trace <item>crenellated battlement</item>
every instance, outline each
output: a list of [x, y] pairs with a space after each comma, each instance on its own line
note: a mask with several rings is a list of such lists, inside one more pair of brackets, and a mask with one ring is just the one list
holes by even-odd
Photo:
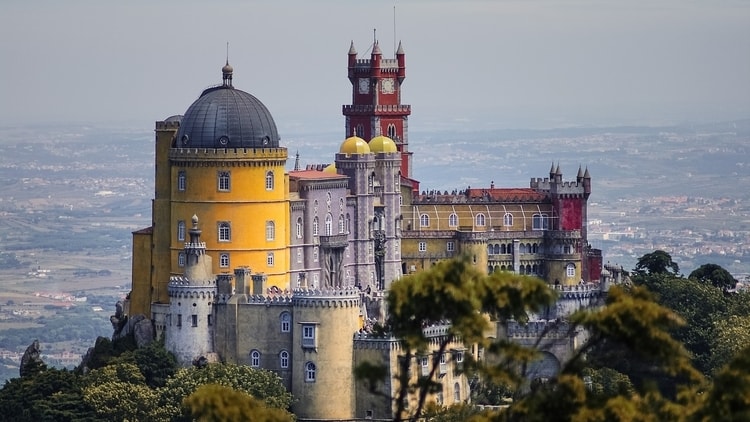
[[213, 298], [217, 292], [217, 288], [216, 279], [199, 282], [195, 282], [183, 276], [171, 276], [168, 285], [168, 294], [170, 298]]
[[344, 289], [336, 289], [316, 290], [308, 289], [294, 290], [292, 294], [292, 302], [293, 306], [306, 307], [339, 307], [344, 308], [359, 307], [361, 302], [360, 290], [345, 287]]
[[288, 154], [287, 148], [280, 147], [278, 148], [171, 148], [169, 152], [169, 158], [173, 160], [209, 159], [224, 160], [282, 160], [286, 161]]
[[598, 283], [582, 283], [584, 284], [572, 285], [556, 285], [552, 286], [559, 296], [559, 300], [572, 299], [581, 299], [594, 297], [598, 297], [602, 292], [601, 285]]
[[558, 320], [537, 320], [535, 321], [530, 321], [524, 324], [514, 321], [509, 321], [506, 325], [506, 333], [509, 338], [520, 339], [530, 338], [534, 339], [543, 338], [569, 338], [571, 326], [566, 321]]
[[176, 121], [157, 121], [155, 125], [156, 130], [175, 130], [179, 129], [180, 125], [180, 121], [174, 120]]

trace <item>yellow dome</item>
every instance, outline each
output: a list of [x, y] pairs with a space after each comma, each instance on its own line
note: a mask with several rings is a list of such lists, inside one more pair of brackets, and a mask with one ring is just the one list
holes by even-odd
[[366, 141], [358, 136], [353, 136], [346, 139], [341, 145], [339, 152], [345, 154], [368, 154], [371, 152], [369, 147]]
[[372, 139], [369, 143], [370, 150], [375, 153], [390, 153], [397, 152], [397, 147], [395, 143], [391, 138], [381, 135]]
[[337, 174], [337, 169], [334, 162], [325, 167], [322, 171], [325, 173]]

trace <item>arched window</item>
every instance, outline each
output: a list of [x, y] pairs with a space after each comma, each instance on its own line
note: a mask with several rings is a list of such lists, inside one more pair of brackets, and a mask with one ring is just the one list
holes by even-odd
[[273, 267], [275, 259], [274, 258], [274, 252], [268, 252], [267, 255], [267, 266], [269, 267]]
[[425, 214], [421, 214], [420, 217], [420, 226], [423, 227], [429, 227], [430, 223], [430, 220], [429, 215]]
[[229, 222], [220, 222], [218, 225], [218, 240], [224, 242], [232, 241], [231, 240], [231, 227]]
[[350, 216], [347, 212], [345, 223], [346, 231], [346, 233], [350, 233], [351, 229], [350, 228]]
[[289, 368], [289, 352], [285, 350], [282, 350], [279, 355], [280, 363], [280, 368], [285, 369]]
[[454, 402], [458, 403], [459, 402], [461, 401], [460, 386], [460, 385], [457, 381], [454, 385]]
[[184, 241], [185, 239], [185, 229], [186, 231], [185, 221], [181, 220], [179, 220], [177, 226], [177, 240], [180, 241]]
[[272, 221], [267, 221], [266, 224], [266, 240], [271, 241], [275, 239], [275, 223]]
[[274, 175], [273, 171], [267, 171], [265, 179], [265, 186], [266, 190], [270, 191], [274, 189]]
[[178, 266], [180, 267], [184, 267], [186, 263], [186, 256], [184, 252], [180, 252], [178, 255]]
[[297, 238], [302, 238], [303, 236], [303, 221], [301, 217], [299, 217], [297, 218], [296, 227], [296, 234]]
[[257, 350], [253, 350], [250, 355], [251, 359], [250, 364], [251, 367], [260, 367], [260, 365], [261, 353]]
[[330, 213], [328, 213], [325, 218], [325, 235], [327, 236], [331, 236], [333, 231], [332, 226], [332, 217]]
[[280, 318], [280, 328], [281, 332], [287, 333], [291, 331], [291, 315], [290, 313], [285, 311], [281, 313]]
[[319, 224], [318, 217], [315, 217], [313, 221], [313, 235], [316, 236], [319, 234]]
[[305, 381], [308, 382], [315, 382], [316, 378], [316, 367], [314, 363], [312, 362], [307, 362], [305, 365]]
[[342, 234], [346, 232], [345, 221], [344, 217], [343, 215], [339, 215], [338, 224], [339, 233]]
[[476, 215], [476, 225], [479, 226], [485, 226], [485, 215], [481, 213], [480, 213]]
[[186, 189], [186, 172], [184, 171], [180, 171], [178, 172], [177, 181], [177, 185], [178, 191], [185, 191]]
[[389, 124], [387, 128], [387, 136], [390, 138], [395, 140], [397, 135], [396, 132], [396, 128], [394, 124]]
[[504, 227], [505, 226], [512, 226], [513, 224], [513, 215], [510, 213], [505, 213], [503, 220]]
[[505, 254], [507, 253], [506, 246], [505, 244], [501, 244], [500, 247], [500, 252], [501, 254]]
[[532, 217], [532, 229], [535, 230], [547, 230], [548, 228], [548, 219], [547, 215], [543, 214], [534, 214]]
[[228, 253], [221, 253], [219, 256], [219, 266], [222, 268], [227, 268], [230, 266], [229, 255]]
[[364, 127], [362, 124], [358, 124], [355, 129], [355, 135], [361, 138], [364, 137]]
[[458, 217], [456, 213], [451, 213], [449, 216], [448, 223], [449, 221], [449, 227], [457, 227], [458, 225]]
[[568, 263], [566, 267], [566, 276], [569, 278], [575, 277], [576, 273], [576, 269], [575, 264], [571, 263]]

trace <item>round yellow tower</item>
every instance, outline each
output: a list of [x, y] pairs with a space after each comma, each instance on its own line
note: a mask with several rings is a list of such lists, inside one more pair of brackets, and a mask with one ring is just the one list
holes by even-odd
[[[223, 84], [205, 90], [187, 110], [169, 147], [164, 149], [167, 157], [157, 157], [157, 167], [164, 162], [169, 171], [157, 171], [156, 203], [168, 203], [168, 206], [154, 207], [154, 249], [169, 247], [167, 251], [153, 251], [158, 255], [169, 256], [169, 260], [154, 260], [154, 273], [159, 275], [155, 283], [168, 282], [169, 275], [182, 274], [185, 266], [184, 245], [191, 216], [196, 214], [201, 216], [206, 252], [212, 258], [214, 274], [231, 273], [235, 267], [248, 267], [254, 272], [268, 275], [268, 285], [287, 289], [289, 206], [287, 181], [284, 168], [287, 158], [287, 149], [279, 146], [279, 137], [275, 123], [268, 109], [253, 95], [234, 88], [232, 84], [233, 68], [227, 64], [222, 68]], [[164, 303], [164, 298], [156, 292], [152, 301]], [[166, 289], [157, 288], [156, 291], [166, 293]]]

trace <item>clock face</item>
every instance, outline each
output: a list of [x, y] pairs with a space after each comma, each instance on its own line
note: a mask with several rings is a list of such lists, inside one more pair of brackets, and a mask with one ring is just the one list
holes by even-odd
[[365, 94], [369, 93], [369, 79], [365, 78], [360, 78], [358, 81], [358, 90], [360, 94]]
[[390, 94], [394, 92], [395, 88], [395, 82], [393, 78], [386, 78], [388, 79], [383, 79], [381, 82], [381, 92], [385, 94]]

